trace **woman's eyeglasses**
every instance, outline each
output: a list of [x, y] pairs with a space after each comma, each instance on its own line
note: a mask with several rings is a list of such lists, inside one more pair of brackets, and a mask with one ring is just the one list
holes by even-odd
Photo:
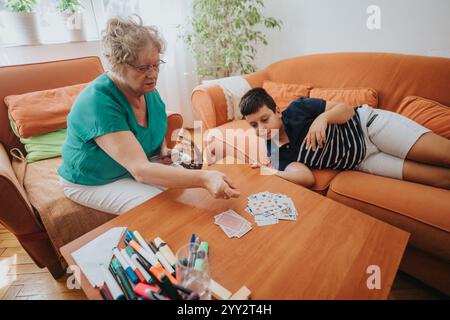
[[138, 72], [143, 73], [147, 73], [153, 70], [159, 72], [160, 68], [161, 65], [166, 63], [165, 61], [161, 60], [156, 64], [144, 65], [139, 66], [135, 66], [131, 64], [127, 63], [130, 66], [137, 70]]

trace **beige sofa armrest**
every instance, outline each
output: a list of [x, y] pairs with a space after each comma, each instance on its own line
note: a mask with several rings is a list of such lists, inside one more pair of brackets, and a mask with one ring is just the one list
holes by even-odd
[[11, 162], [5, 149], [1, 143], [0, 145], [0, 177], [1, 181], [2, 191], [8, 186], [16, 191], [17, 195], [17, 199], [21, 199], [28, 207], [29, 210], [33, 210], [31, 205], [24, 189], [20, 184], [16, 176], [12, 167]]
[[57, 278], [64, 274], [59, 258], [50, 241], [46, 231], [37, 217], [28, 199], [25, 191], [18, 181], [12, 168], [10, 160], [4, 146], [0, 143], [0, 223], [16, 236], [22, 246], [28, 253], [39, 267], [47, 267], [53, 276]]
[[0, 145], [0, 218], [0, 222], [9, 230], [17, 236], [25, 235], [44, 231], [44, 229], [37, 218], [27, 196], [25, 191], [18, 181], [16, 177], [5, 149], [1, 143]]

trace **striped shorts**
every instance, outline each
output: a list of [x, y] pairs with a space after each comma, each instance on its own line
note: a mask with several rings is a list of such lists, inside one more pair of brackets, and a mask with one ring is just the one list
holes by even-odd
[[366, 144], [366, 155], [362, 162], [354, 169], [357, 170], [377, 175], [399, 179], [403, 179], [403, 168], [404, 160], [412, 147], [422, 135], [430, 131], [412, 120], [397, 113], [379, 109], [375, 109], [367, 105], [364, 105], [356, 110], [359, 114]]

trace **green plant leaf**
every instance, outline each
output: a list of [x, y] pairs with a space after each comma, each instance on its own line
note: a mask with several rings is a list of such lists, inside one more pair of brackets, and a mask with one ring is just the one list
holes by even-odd
[[193, 54], [197, 67], [197, 71], [200, 77], [212, 77], [216, 78], [236, 74], [241, 74], [255, 71], [257, 67], [253, 64], [257, 52], [256, 48], [258, 44], [268, 44], [265, 34], [260, 30], [267, 29], [281, 28], [282, 22], [272, 17], [266, 17], [262, 15], [261, 11], [264, 6], [264, 0], [193, 0], [192, 9], [192, 15], [188, 19], [187, 24], [178, 28], [180, 38], [184, 41]]
[[7, 11], [14, 12], [32, 13], [36, 4], [37, 4], [37, 0], [3, 0], [4, 6]]
[[82, 7], [81, 1], [79, 0], [59, 0], [59, 2], [57, 8], [59, 12], [72, 14], [78, 12], [79, 12]]

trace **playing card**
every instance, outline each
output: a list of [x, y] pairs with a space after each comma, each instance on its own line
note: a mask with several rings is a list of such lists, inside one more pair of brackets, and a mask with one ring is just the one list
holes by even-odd
[[248, 204], [254, 214], [265, 214], [263, 213], [270, 214], [279, 211], [279, 208], [275, 202], [274, 202], [269, 198], [264, 197], [259, 200], [255, 201], [250, 201]]
[[243, 229], [238, 233], [237, 234], [236, 236], [239, 238], [240, 238], [247, 233], [252, 229], [250, 222], [249, 224], [244, 225]]
[[226, 233], [228, 237], [233, 238], [231, 237], [236, 237], [240, 238], [241, 237], [252, 229], [251, 223], [234, 211], [232, 210], [228, 210], [215, 216], [215, 223], [220, 226], [222, 230]]
[[278, 223], [279, 220], [287, 220], [292, 221], [296, 220], [298, 214], [294, 204], [290, 198], [283, 194], [279, 193], [272, 193], [265, 191], [248, 196], [248, 207], [244, 210], [253, 215], [258, 226], [269, 225]]
[[276, 218], [264, 218], [266, 219], [261, 219], [255, 220], [255, 223], [259, 226], [263, 226], [276, 224], [278, 223], [278, 219]]
[[217, 218], [215, 223], [228, 228], [229, 228], [235, 231], [239, 231], [244, 223], [245, 222], [236, 217], [229, 215], [223, 214]]
[[221, 228], [229, 238], [231, 238], [235, 236], [236, 234], [236, 232], [232, 229], [219, 225]]

